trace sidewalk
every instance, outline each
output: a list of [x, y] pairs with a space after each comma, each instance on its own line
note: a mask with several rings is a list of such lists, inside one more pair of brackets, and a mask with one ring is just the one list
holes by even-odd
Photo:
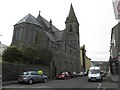
[[6, 81], [2, 82], [2, 85], [6, 85], [18, 83], [18, 81], [16, 80], [12, 81]]
[[[3, 85], [15, 84], [20, 83], [16, 80], [12, 80], [14, 81], [6, 81], [2, 82], [2, 86]], [[48, 82], [50, 80], [54, 80], [56, 78], [48, 78]]]
[[113, 82], [117, 83], [118, 81], [118, 75], [111, 75], [110, 77]]
[[112, 82], [117, 83], [118, 83], [118, 75], [112, 75], [110, 71], [108, 71], [107, 76], [109, 76]]

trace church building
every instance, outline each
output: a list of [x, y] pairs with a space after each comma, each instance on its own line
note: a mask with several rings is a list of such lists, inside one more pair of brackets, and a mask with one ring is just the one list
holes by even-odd
[[71, 5], [68, 17], [66, 19], [65, 24], [66, 26], [64, 30], [60, 30], [57, 28], [52, 24], [52, 20], [48, 21], [40, 15], [40, 11], [38, 17], [36, 18], [30, 14], [27, 15], [22, 19], [14, 25], [13, 39], [12, 40], [11, 46], [15, 46], [21, 49], [23, 49], [28, 46], [29, 46], [33, 47], [37, 49], [40, 57], [42, 57], [46, 58], [41, 60], [46, 63], [47, 66], [49, 66], [49, 75], [51, 76], [55, 76], [59, 73], [65, 71], [74, 72], [72, 71], [79, 72], [80, 72], [81, 68], [80, 59], [80, 51], [79, 32], [79, 24], [73, 8], [72, 3]]

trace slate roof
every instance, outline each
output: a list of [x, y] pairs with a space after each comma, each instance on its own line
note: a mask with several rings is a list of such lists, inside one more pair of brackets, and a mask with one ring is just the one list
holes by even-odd
[[[45, 28], [43, 29], [49, 30], [49, 26], [50, 22], [49, 22], [39, 14], [37, 18], [42, 26]], [[53, 25], [52, 25], [52, 29], [55, 33], [55, 31], [61, 31], [58, 29]]]
[[54, 32], [54, 33], [56, 40], [57, 41], [61, 41], [64, 31], [65, 30], [61, 31], [58, 31]]
[[50, 40], [56, 43], [57, 43], [57, 41], [54, 35], [49, 33], [50, 32], [48, 32], [44, 30]]
[[37, 25], [41, 27], [42, 27], [42, 26], [38, 20], [33, 16], [30, 14], [27, 15], [18, 22], [15, 24], [19, 24], [25, 22]]
[[44, 30], [49, 39], [54, 42], [57, 43], [57, 41], [60, 41], [62, 37], [63, 31], [61, 31], [58, 29], [53, 25], [52, 26], [52, 32], [53, 30], [54, 34], [47, 32], [47, 30], [50, 30], [49, 24], [50, 26], [50, 22], [49, 22], [44, 18], [41, 16], [40, 17], [40, 13], [37, 18], [36, 18], [30, 14], [29, 14], [27, 15], [14, 25], [19, 24], [25, 22], [37, 25], [43, 28], [44, 28]]

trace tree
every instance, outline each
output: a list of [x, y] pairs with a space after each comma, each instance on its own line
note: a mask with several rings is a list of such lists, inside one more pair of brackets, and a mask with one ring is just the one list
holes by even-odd
[[36, 64], [37, 52], [37, 50], [33, 47], [27, 46], [29, 47], [24, 48], [23, 50], [23, 54], [25, 58], [25, 62], [28, 63], [32, 64]]
[[15, 63], [16, 62], [21, 62], [23, 58], [23, 54], [22, 54], [21, 50], [17, 49], [18, 48], [14, 46], [11, 46], [7, 47], [7, 49], [3, 52], [2, 59], [4, 61]]

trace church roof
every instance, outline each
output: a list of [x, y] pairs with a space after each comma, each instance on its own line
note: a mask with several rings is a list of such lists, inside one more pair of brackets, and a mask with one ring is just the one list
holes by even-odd
[[61, 31], [58, 31], [54, 32], [55, 37], [57, 41], [61, 41], [64, 31], [65, 30]]
[[18, 22], [15, 24], [19, 24], [25, 22], [37, 25], [41, 27], [42, 27], [42, 26], [36, 18], [30, 14], [27, 15]]
[[[39, 14], [37, 18], [42, 26], [45, 28], [43, 29], [49, 30], [50, 26], [49, 28], [50, 23], [51, 22], [49, 22]], [[52, 26], [52, 30], [55, 32], [56, 31], [61, 31], [53, 25]]]
[[56, 43], [58, 42], [56, 41], [60, 41], [62, 38], [63, 32], [65, 31], [61, 31], [53, 25], [52, 24], [52, 29], [53, 33], [49, 33], [48, 31], [50, 30], [50, 22], [49, 22], [39, 14], [37, 18], [36, 18], [30, 14], [27, 15], [14, 25], [19, 24], [25, 22], [37, 25], [43, 28], [46, 34], [50, 40]]
[[52, 26], [52, 30], [54, 34], [48, 32], [46, 32], [50, 30], [50, 22], [49, 22], [44, 18], [40, 15], [40, 12], [37, 18], [42, 26], [45, 30], [44, 30], [51, 41], [55, 42], [60, 41], [62, 37], [63, 31], [61, 31], [53, 25]]
[[57, 42], [54, 35], [49, 33], [50, 32], [48, 32], [44, 30], [50, 40], [56, 43], [57, 43]]

